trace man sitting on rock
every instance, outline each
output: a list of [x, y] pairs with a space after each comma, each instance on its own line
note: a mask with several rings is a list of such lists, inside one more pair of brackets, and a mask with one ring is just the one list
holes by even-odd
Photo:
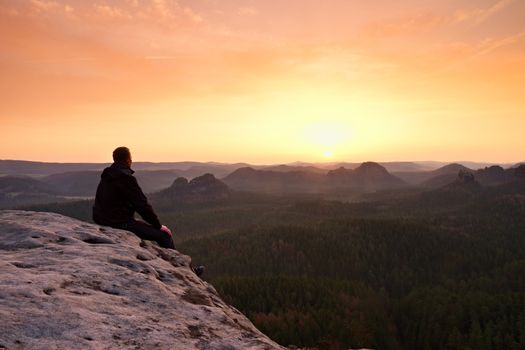
[[[118, 147], [113, 152], [113, 164], [102, 172], [101, 179], [96, 192], [95, 202], [93, 208], [93, 219], [95, 223], [133, 232], [142, 239], [156, 241], [161, 247], [175, 249], [172, 233], [169, 228], [161, 224], [156, 214], [147, 199], [133, 174], [134, 172], [131, 168], [132, 160], [130, 150], [126, 147]], [[204, 267], [200, 266], [192, 268], [197, 275], [203, 274]], [[136, 211], [145, 221], [135, 220], [134, 215]]]

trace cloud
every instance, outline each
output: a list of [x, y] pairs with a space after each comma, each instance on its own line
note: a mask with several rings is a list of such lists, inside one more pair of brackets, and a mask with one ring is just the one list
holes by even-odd
[[199, 15], [194, 12], [191, 8], [187, 7], [185, 7], [184, 10], [184, 14], [194, 23], [198, 24], [203, 22], [203, 18]]
[[258, 10], [254, 7], [250, 7], [241, 7], [237, 9], [237, 15], [249, 17], [254, 16], [258, 14]]
[[416, 13], [397, 18], [374, 23], [368, 26], [365, 31], [369, 36], [376, 37], [403, 35], [422, 32], [445, 24], [450, 22], [449, 18], [445, 16], [428, 13]]
[[431, 12], [423, 13], [414, 13], [373, 23], [366, 28], [364, 32], [373, 37], [378, 37], [404, 35], [424, 32], [435, 28], [458, 23], [471, 22], [475, 24], [480, 24], [512, 4], [515, 0], [499, 0], [487, 8], [459, 9], [449, 13], [440, 14]]
[[515, 1], [513, 0], [499, 0], [491, 6], [487, 8], [480, 8], [468, 10], [464, 9], [456, 10], [451, 20], [458, 22], [472, 21], [477, 24], [483, 22], [494, 15], [502, 10], [507, 7]]
[[151, 0], [153, 7], [157, 12], [157, 13], [163, 17], [170, 17], [173, 15], [172, 12], [172, 8], [173, 2], [171, 2], [168, 5], [168, 1], [164, 0]]
[[113, 21], [120, 23], [124, 21], [143, 26], [150, 26], [179, 27], [184, 22], [195, 25], [204, 22], [204, 17], [189, 6], [182, 7], [178, 0], [129, 0], [117, 2], [108, 0], [73, 2], [65, 0], [27, 0], [23, 1], [7, 0], [0, 9], [0, 13], [19, 17], [30, 16], [37, 21], [48, 19], [52, 21], [52, 25], [59, 25], [61, 20], [69, 20], [73, 19], [91, 25], [100, 22], [107, 23]]
[[514, 44], [519, 42], [525, 39], [525, 30], [502, 38], [494, 39], [487, 39], [482, 42], [477, 51], [472, 57], [477, 57], [481, 56], [486, 55], [500, 48]]
[[59, 7], [59, 4], [55, 1], [35, 0], [31, 0], [31, 2], [32, 8], [38, 12], [43, 12], [51, 10]]
[[116, 6], [112, 6], [105, 4], [95, 4], [94, 9], [97, 15], [104, 17], [102, 18], [111, 19], [121, 19], [126, 18], [131, 20], [132, 16], [121, 8], [120, 8]]

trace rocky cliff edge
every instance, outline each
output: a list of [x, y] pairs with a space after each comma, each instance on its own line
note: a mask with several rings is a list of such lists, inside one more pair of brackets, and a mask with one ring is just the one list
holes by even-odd
[[190, 258], [176, 251], [161, 248], [155, 243], [141, 240], [130, 232], [87, 223], [57, 214], [9, 210], [3, 210], [0, 214], [0, 349], [207, 349], [211, 350], [258, 349], [284, 349], [264, 335], [239, 311], [223, 302], [213, 287], [200, 279], [189, 269]]

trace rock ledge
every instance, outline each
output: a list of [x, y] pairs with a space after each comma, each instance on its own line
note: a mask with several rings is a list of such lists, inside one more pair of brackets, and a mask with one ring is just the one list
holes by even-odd
[[190, 258], [175, 251], [161, 248], [155, 243], [141, 240], [130, 232], [90, 224], [57, 214], [10, 210], [0, 211], [0, 349], [207, 349], [211, 350], [258, 349], [283, 349], [256, 329], [250, 321], [236, 309], [224, 303], [212, 286], [196, 277], [189, 268]]

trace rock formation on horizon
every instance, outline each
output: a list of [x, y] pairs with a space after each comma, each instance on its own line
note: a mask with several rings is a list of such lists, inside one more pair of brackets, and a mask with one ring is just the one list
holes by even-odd
[[327, 172], [327, 180], [333, 185], [344, 185], [368, 191], [373, 191], [383, 189], [399, 187], [405, 185], [404, 181], [389, 173], [386, 168], [375, 162], [364, 162], [361, 165], [354, 169], [347, 169], [343, 167]]
[[456, 179], [452, 182], [444, 186], [439, 190], [444, 191], [459, 193], [459, 192], [472, 193], [479, 192], [482, 187], [477, 180], [475, 175], [472, 171], [460, 170], [457, 175]]
[[194, 178], [190, 181], [183, 177], [179, 177], [175, 179], [170, 187], [156, 193], [150, 195], [152, 202], [160, 206], [171, 206], [181, 204], [197, 204], [218, 202], [227, 199], [230, 195], [230, 191], [227, 185], [213, 175], [208, 173]]
[[213, 287], [193, 274], [189, 267], [190, 258], [176, 251], [160, 248], [155, 242], [143, 241], [130, 232], [91, 224], [57, 214], [10, 210], [0, 211], [0, 284], [0, 349], [208, 349], [212, 350], [257, 349], [283, 349], [256, 329], [244, 315], [222, 301]]

